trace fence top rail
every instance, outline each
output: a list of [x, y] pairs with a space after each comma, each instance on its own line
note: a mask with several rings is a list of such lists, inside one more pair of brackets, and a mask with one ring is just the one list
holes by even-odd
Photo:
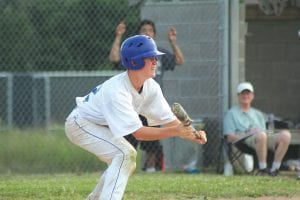
[[43, 77], [89, 77], [93, 76], [94, 77], [113, 76], [122, 72], [124, 71], [120, 70], [104, 70], [102, 71], [62, 71], [44, 72], [0, 72], [0, 77], [7, 77], [15, 75], [30, 75], [36, 78]]
[[202, 4], [214, 4], [219, 3], [224, 0], [200, 0], [202, 1], [196, 0], [174, 0], [170, 2], [171, 1], [153, 1], [149, 0], [151, 1], [146, 1], [145, 4], [148, 5], [167, 5], [165, 6], [174, 5], [185, 5]]
[[2, 72], [0, 72], [0, 77], [2, 78], [6, 78], [12, 76], [12, 73]]

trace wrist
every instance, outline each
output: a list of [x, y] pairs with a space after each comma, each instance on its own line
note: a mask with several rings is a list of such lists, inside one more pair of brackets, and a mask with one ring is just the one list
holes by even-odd
[[118, 34], [116, 34], [115, 39], [115, 40], [119, 40], [119, 42], [122, 38], [122, 35]]
[[172, 40], [169, 41], [172, 46], [177, 46], [177, 45], [176, 41], [170, 41]]

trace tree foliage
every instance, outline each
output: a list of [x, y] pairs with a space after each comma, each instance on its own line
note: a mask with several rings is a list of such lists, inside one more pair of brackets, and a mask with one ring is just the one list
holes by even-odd
[[115, 28], [117, 24], [121, 19], [125, 19], [128, 27], [127, 35], [135, 33], [134, 27], [139, 23], [139, 6], [129, 7], [127, 0], [38, 0], [2, 0], [0, 3], [0, 36], [1, 40], [0, 47], [0, 71], [38, 71], [95, 70], [108, 69], [113, 66], [108, 62], [108, 56], [114, 37]]

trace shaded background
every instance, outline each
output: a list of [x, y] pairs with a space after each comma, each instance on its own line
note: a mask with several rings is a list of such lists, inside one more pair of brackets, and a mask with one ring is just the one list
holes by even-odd
[[[101, 83], [110, 77], [123, 71], [114, 69], [114, 65], [109, 62], [108, 57], [113, 40], [116, 26], [121, 20], [125, 20], [127, 28], [124, 38], [136, 34], [140, 20], [149, 19], [155, 22], [157, 30], [156, 40], [159, 46], [171, 50], [167, 37], [167, 29], [173, 25], [177, 30], [177, 42], [185, 57], [184, 65], [176, 67], [174, 71], [166, 71], [164, 79], [164, 93], [169, 103], [180, 102], [197, 123], [203, 124], [209, 141], [206, 145], [200, 146], [175, 138], [161, 141], [163, 145], [166, 170], [181, 170], [186, 165], [194, 161], [202, 171], [216, 171], [223, 161], [221, 136], [223, 115], [233, 102], [229, 95], [235, 94], [231, 79], [248, 80], [254, 84], [257, 98], [255, 104], [259, 109], [291, 121], [294, 129], [300, 119], [299, 73], [299, 63], [300, 41], [296, 33], [298, 29], [300, 14], [297, 1], [287, 1], [284, 10], [279, 16], [262, 12], [257, 3], [246, 4], [249, 1], [205, 0], [167, 0], [163, 1], [145, 0], [38, 0], [0, 0], [0, 101], [0, 137], [3, 137], [0, 160], [0, 172], [31, 172], [36, 170], [29, 167], [43, 165], [35, 171], [43, 172], [61, 171], [56, 163], [68, 160], [68, 164], [61, 164], [62, 171], [75, 170], [79, 171], [98, 170], [97, 160], [92, 158], [94, 165], [84, 159], [86, 154], [68, 143], [64, 136], [63, 125], [66, 117], [75, 105], [75, 97], [85, 95], [92, 87]], [[232, 40], [237, 40], [243, 43], [237, 50], [243, 55], [239, 59], [239, 69], [245, 69], [245, 73], [237, 77], [231, 75]], [[233, 34], [232, 25], [232, 4], [238, 3], [239, 20], [246, 25], [239, 30], [240, 38], [229, 38]], [[40, 157], [34, 154], [41, 148], [46, 149]], [[62, 145], [57, 145], [57, 154], [51, 150], [56, 143]], [[58, 159], [54, 163], [51, 159]]]

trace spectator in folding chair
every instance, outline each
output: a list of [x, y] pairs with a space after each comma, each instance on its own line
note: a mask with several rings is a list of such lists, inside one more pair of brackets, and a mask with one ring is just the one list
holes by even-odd
[[[267, 175], [276, 176], [278, 175], [282, 160], [287, 151], [288, 147], [290, 143], [291, 133], [287, 130], [281, 130], [274, 132], [276, 133], [268, 134], [266, 132], [266, 122], [264, 116], [261, 111], [250, 106], [254, 98], [254, 89], [251, 83], [247, 82], [243, 82], [238, 85], [237, 89], [237, 93], [238, 101], [239, 105], [232, 107], [226, 114], [224, 120], [224, 134], [228, 142], [233, 142], [241, 139], [250, 134], [253, 135], [241, 141], [246, 145], [251, 148], [255, 150], [258, 160], [258, 165], [259, 169], [256, 175]], [[268, 149], [274, 152], [274, 159], [271, 167], [268, 171], [267, 160], [267, 155]]]

